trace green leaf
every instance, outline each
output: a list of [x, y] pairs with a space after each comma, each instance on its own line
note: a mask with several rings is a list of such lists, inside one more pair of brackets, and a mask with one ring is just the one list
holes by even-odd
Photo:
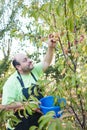
[[28, 116], [26, 112], [26, 109], [24, 109], [23, 112], [24, 117], [27, 118], [28, 118]]
[[16, 122], [17, 123], [18, 123], [22, 120], [19, 120], [16, 116], [12, 115], [14, 116], [11, 116], [12, 121]]
[[21, 114], [21, 110], [19, 108], [18, 113], [19, 117], [22, 117], [20, 118], [25, 117]]
[[74, 0], [70, 0], [69, 2], [69, 6], [72, 11], [73, 11], [74, 7]]
[[70, 18], [68, 20], [68, 25], [71, 32], [74, 30], [74, 25], [73, 20], [74, 19]]
[[28, 104], [25, 108], [30, 116], [31, 114], [32, 116], [32, 111], [30, 107], [29, 106]]
[[39, 125], [40, 130], [42, 130], [42, 128], [44, 128], [50, 120], [48, 119], [50, 118], [46, 118], [46, 119], [42, 121]]
[[54, 117], [55, 112], [53, 111], [48, 112], [46, 115], [41, 116], [38, 121], [39, 123], [43, 121], [41, 120], [45, 120], [47, 118], [52, 119], [53, 115]]
[[48, 129], [49, 130], [56, 130], [56, 122], [53, 122], [49, 124]]
[[34, 101], [38, 102], [38, 99], [32, 95], [30, 97], [30, 101]]
[[9, 121], [9, 124], [12, 128], [13, 126], [13, 124], [11, 118]]
[[37, 97], [38, 95], [38, 91], [36, 86], [34, 89], [34, 93]]
[[9, 120], [9, 124], [12, 128], [13, 127], [16, 125], [21, 122], [21, 120], [17, 118], [17, 117], [13, 115], [13, 117], [12, 115], [10, 119]]
[[74, 129], [71, 122], [68, 121], [66, 125], [66, 130], [74, 130]]
[[28, 90], [29, 95], [33, 94], [32, 93], [32, 86], [30, 86]]
[[36, 130], [38, 128], [36, 126], [32, 126], [28, 129], [31, 130]]
[[61, 5], [58, 5], [56, 9], [56, 12], [59, 17], [61, 14]]
[[56, 122], [57, 126], [56, 127], [57, 130], [64, 130], [63, 126], [62, 128], [62, 123], [57, 117]]
[[38, 108], [38, 105], [33, 102], [30, 102], [29, 105], [29, 107], [33, 110], [36, 108]]

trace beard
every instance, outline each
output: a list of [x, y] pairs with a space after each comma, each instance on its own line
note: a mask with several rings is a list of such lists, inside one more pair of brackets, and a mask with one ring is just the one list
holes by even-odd
[[27, 66], [23, 68], [22, 69], [22, 70], [24, 73], [28, 73], [35, 67], [33, 65], [31, 66]]

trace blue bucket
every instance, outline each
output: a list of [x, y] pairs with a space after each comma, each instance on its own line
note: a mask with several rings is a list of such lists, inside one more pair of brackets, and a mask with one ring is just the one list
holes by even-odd
[[[55, 113], [54, 117], [60, 117], [62, 115], [60, 106], [54, 106], [54, 96], [47, 96], [41, 99], [40, 100], [41, 104], [40, 105], [40, 110], [41, 110], [43, 114], [45, 114], [50, 111], [54, 111]], [[58, 101], [58, 103], [64, 102], [64, 105], [66, 105], [66, 101], [65, 98], [59, 98]]]

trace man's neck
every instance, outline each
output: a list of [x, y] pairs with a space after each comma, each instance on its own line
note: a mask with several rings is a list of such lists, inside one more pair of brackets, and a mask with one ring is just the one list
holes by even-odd
[[22, 75], [29, 75], [30, 71], [29, 72], [25, 72], [21, 71], [19, 72], [18, 70], [18, 74], [19, 73]]

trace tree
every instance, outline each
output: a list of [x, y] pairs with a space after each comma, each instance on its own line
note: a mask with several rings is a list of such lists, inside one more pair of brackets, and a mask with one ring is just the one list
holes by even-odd
[[[85, 66], [86, 68], [86, 58], [85, 60], [87, 46], [86, 43], [86, 34], [84, 26], [84, 22], [82, 20], [83, 17], [86, 16], [86, 6], [87, 2], [85, 0], [83, 1], [77, 1], [71, 0], [65, 1], [67, 0], [57, 1], [55, 0], [50, 2], [50, 1], [40, 5], [40, 4], [41, 3], [37, 2], [31, 6], [31, 16], [35, 18], [35, 20], [38, 20], [40, 18], [42, 21], [43, 19], [43, 25], [45, 25], [45, 24], [50, 27], [49, 28], [48, 32], [54, 32], [54, 36], [56, 35], [58, 39], [58, 44], [57, 48], [58, 54], [56, 58], [56, 63], [54, 67], [55, 68], [56, 66], [56, 68], [55, 72], [56, 72], [59, 72], [58, 75], [55, 73], [55, 78], [56, 77], [58, 77], [59, 81], [58, 79], [55, 86], [55, 94], [58, 95], [65, 96], [67, 99], [67, 111], [74, 114], [74, 116], [73, 120], [77, 122], [78, 125], [76, 125], [82, 128], [80, 129], [85, 129], [87, 128], [86, 123], [86, 98], [87, 100], [86, 95], [87, 90], [85, 76], [87, 72]], [[81, 79], [83, 76], [83, 82]], [[85, 75], [83, 74], [84, 72], [85, 74]], [[85, 69], [85, 73], [84, 71]], [[67, 94], [67, 98], [66, 96]]]

